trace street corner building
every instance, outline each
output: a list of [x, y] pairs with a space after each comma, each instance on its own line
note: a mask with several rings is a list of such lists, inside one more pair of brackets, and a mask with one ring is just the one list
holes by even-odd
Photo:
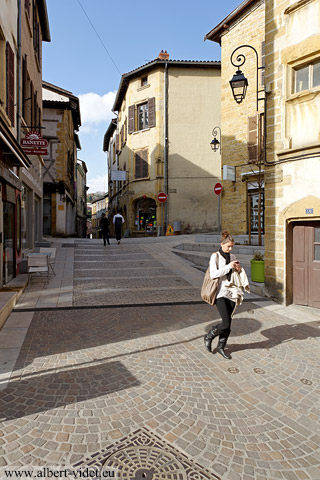
[[122, 76], [113, 108], [117, 115], [111, 122], [105, 134], [103, 148], [108, 157], [109, 191], [109, 207], [111, 214], [119, 207], [126, 220], [126, 228], [131, 235], [164, 233], [169, 224], [179, 233], [211, 232], [218, 230], [218, 200], [213, 190], [216, 182], [220, 177], [220, 155], [214, 158], [210, 147], [211, 133], [214, 126], [220, 122], [220, 75], [221, 63], [216, 61], [170, 60], [167, 51], [161, 51], [156, 59]]
[[320, 163], [320, 2], [313, 0], [288, 1], [256, 0], [245, 0], [206, 35], [205, 39], [219, 43], [221, 47], [222, 70], [221, 75], [221, 120], [223, 187], [221, 203], [222, 228], [231, 228], [235, 236], [252, 245], [264, 246], [265, 279], [264, 286], [267, 295], [287, 305], [293, 303], [320, 308], [320, 198], [319, 191]]

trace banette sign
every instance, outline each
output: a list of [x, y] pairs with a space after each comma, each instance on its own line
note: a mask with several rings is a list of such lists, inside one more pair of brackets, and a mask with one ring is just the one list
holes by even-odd
[[44, 150], [48, 147], [48, 141], [41, 136], [39, 132], [33, 131], [31, 131], [26, 134], [25, 138], [21, 139], [21, 145], [27, 154], [33, 154], [46, 155], [48, 151]]

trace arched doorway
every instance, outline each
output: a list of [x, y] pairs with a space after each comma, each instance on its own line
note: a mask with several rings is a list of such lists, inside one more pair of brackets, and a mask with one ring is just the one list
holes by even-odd
[[153, 234], [156, 233], [157, 222], [156, 221], [156, 203], [154, 199], [144, 196], [136, 200], [135, 205], [135, 226], [138, 231], [144, 231], [149, 234]]

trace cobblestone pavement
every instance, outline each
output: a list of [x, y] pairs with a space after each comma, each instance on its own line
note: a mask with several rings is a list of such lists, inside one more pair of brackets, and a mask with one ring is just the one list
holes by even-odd
[[[232, 361], [226, 361], [217, 353], [209, 354], [203, 347], [203, 335], [218, 318], [215, 308], [196, 303], [199, 299], [199, 288], [177, 269], [170, 255], [161, 249], [158, 243], [125, 243], [104, 248], [98, 243], [77, 242], [74, 251], [74, 277], [73, 308], [35, 311], [9, 384], [0, 394], [0, 466], [73, 465], [89, 460], [138, 429], [146, 429], [196, 465], [199, 470], [178, 476], [134, 477], [191, 480], [207, 478], [226, 480], [320, 480], [319, 321], [304, 308], [299, 319], [287, 316], [275, 306], [258, 298], [242, 303], [235, 315], [229, 345]], [[182, 259], [177, 265], [188, 265]]]

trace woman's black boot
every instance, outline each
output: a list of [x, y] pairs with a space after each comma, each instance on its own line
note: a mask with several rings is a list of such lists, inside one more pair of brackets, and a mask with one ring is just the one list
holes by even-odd
[[231, 359], [231, 356], [227, 354], [224, 350], [225, 346], [226, 346], [227, 340], [223, 339], [219, 339], [219, 341], [217, 347], [217, 351], [226, 359]]
[[218, 327], [214, 327], [207, 333], [209, 334], [204, 335], [204, 341], [205, 347], [211, 354], [211, 347], [213, 339], [218, 335], [217, 328]]

